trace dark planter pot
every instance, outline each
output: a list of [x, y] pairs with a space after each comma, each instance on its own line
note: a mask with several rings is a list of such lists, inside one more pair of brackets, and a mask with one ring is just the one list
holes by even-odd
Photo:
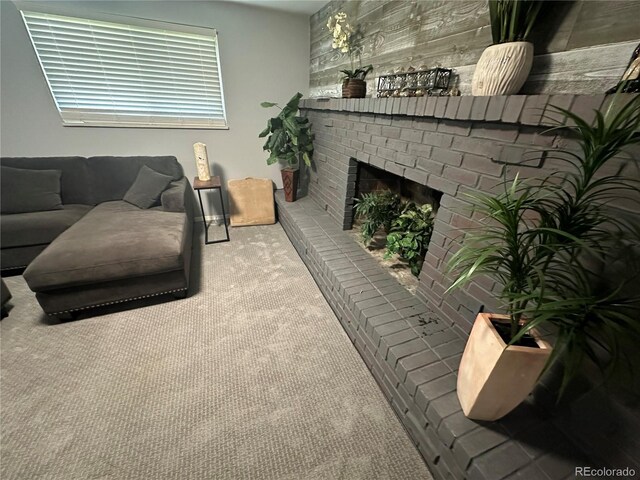
[[299, 170], [289, 167], [281, 169], [281, 173], [282, 177], [285, 196], [285, 200], [288, 202], [292, 202], [296, 201], [297, 195], [298, 184], [299, 176]]
[[344, 81], [342, 87], [342, 94], [343, 98], [365, 98], [366, 94], [366, 83], [364, 80], [356, 79], [351, 78]]

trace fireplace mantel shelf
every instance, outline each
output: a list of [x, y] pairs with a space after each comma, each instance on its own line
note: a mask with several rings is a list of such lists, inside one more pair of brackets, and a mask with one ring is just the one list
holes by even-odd
[[[463, 121], [480, 121], [537, 126], [558, 126], [563, 120], [563, 115], [551, 106], [554, 106], [569, 110], [587, 119], [597, 110], [602, 109], [614, 97], [602, 95], [523, 95], [501, 96], [452, 96], [404, 97], [347, 99], [341, 98], [320, 98], [302, 99], [300, 109], [315, 110], [326, 110], [342, 112], [354, 112], [368, 114], [425, 117]], [[623, 100], [628, 101], [637, 94], [623, 94]]]

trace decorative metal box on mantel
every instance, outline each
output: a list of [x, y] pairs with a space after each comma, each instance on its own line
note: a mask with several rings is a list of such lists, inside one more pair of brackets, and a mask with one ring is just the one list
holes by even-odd
[[405, 96], [410, 97], [429, 95], [443, 95], [447, 93], [452, 75], [452, 70], [438, 67], [437, 68], [396, 73], [380, 76], [378, 80], [377, 95], [379, 98]]

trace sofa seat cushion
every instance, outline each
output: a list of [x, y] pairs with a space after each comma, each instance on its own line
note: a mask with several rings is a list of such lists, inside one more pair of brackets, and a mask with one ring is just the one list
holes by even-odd
[[24, 272], [24, 277], [32, 290], [37, 292], [82, 285], [88, 285], [180, 270], [184, 268], [183, 251], [188, 247], [187, 216], [183, 213], [166, 212], [159, 210], [144, 210], [123, 201], [101, 203], [61, 235], [38, 256]]
[[0, 240], [3, 248], [18, 247], [48, 244], [75, 223], [94, 207], [86, 205], [64, 205], [63, 209], [57, 210], [0, 215]]

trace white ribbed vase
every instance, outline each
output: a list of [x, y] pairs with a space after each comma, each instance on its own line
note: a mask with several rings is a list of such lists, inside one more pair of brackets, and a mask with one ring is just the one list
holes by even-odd
[[531, 42], [509, 42], [490, 46], [484, 50], [476, 66], [472, 84], [472, 94], [476, 96], [509, 95], [517, 94], [524, 84], [532, 67], [534, 48]]

